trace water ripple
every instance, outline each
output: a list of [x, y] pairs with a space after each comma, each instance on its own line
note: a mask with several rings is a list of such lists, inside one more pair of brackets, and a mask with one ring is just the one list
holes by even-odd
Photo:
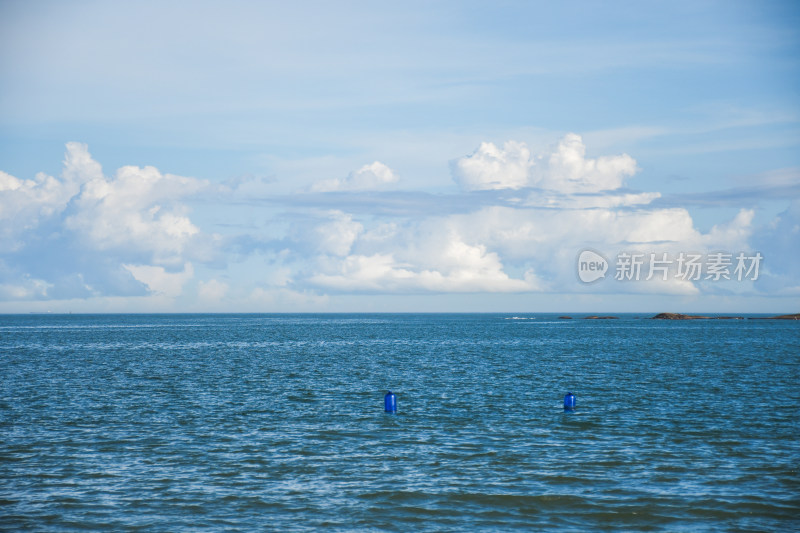
[[[556, 321], [551, 315], [513, 321], [497, 315], [249, 315], [97, 316], [0, 317], [0, 530], [197, 530], [256, 529], [282, 531], [350, 530], [423, 531], [458, 530], [790, 530], [800, 530], [800, 437], [796, 415], [800, 402], [800, 328], [760, 321], [668, 323], [624, 317], [617, 321]], [[383, 414], [381, 397], [388, 387], [398, 395], [399, 414]], [[566, 390], [577, 392], [578, 410], [565, 414], [560, 401]]]

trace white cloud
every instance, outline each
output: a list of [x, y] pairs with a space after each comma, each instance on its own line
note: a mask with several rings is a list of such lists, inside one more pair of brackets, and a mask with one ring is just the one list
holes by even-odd
[[66, 151], [63, 166], [62, 177], [65, 183], [79, 185], [89, 181], [104, 179], [101, 165], [91, 157], [86, 144], [75, 142], [68, 142], [66, 145]]
[[327, 180], [320, 181], [311, 186], [311, 190], [315, 192], [354, 191], [363, 191], [368, 190], [383, 189], [397, 182], [399, 178], [394, 171], [384, 164], [378, 161], [376, 161], [370, 164], [365, 165], [358, 170], [350, 173], [347, 177], [340, 179], [336, 178]]
[[[646, 254], [667, 252], [674, 257], [681, 251], [706, 253], [718, 249], [743, 250], [751, 231], [752, 213], [744, 210], [728, 223], [718, 225], [705, 235], [697, 230], [688, 211], [679, 208], [630, 210], [611, 207], [597, 207], [590, 209], [538, 209], [501, 206], [488, 206], [469, 213], [409, 221], [402, 225], [382, 225], [349, 235], [346, 246], [334, 253], [332, 249], [320, 255], [305, 280], [314, 286], [339, 291], [394, 293], [403, 292], [530, 292], [534, 291], [571, 292], [582, 290], [575, 277], [575, 256], [585, 246], [595, 246], [611, 258], [623, 251]], [[613, 289], [624, 292], [683, 295], [697, 294], [700, 289], [691, 282], [670, 276], [666, 281], [655, 278], [637, 283], [617, 284]], [[642, 272], [646, 273], [650, 261], [646, 259]], [[347, 216], [348, 224], [359, 224]]]
[[380, 227], [376, 233], [365, 233], [364, 238], [356, 241], [361, 251], [347, 255], [327, 255], [319, 257], [315, 270], [308, 279], [316, 286], [343, 291], [404, 292], [521, 292], [538, 290], [542, 287], [531, 270], [521, 279], [514, 279], [505, 272], [499, 255], [479, 243], [467, 243], [448, 220], [431, 219], [401, 231], [396, 228]]
[[7, 250], [16, 250], [24, 246], [23, 234], [36, 229], [44, 221], [63, 212], [72, 197], [78, 192], [80, 185], [66, 180], [58, 180], [43, 173], [38, 173], [33, 180], [22, 180], [0, 171], [0, 232], [0, 244]]
[[97, 174], [90, 158], [82, 158], [81, 162], [86, 166], [86, 171], [77, 165], [70, 172], [87, 178], [80, 194], [74, 198], [71, 213], [64, 219], [65, 227], [81, 235], [86, 245], [99, 250], [125, 249], [145, 252], [151, 256], [151, 260], [158, 264], [180, 264], [191, 238], [199, 233], [199, 229], [188, 218], [185, 207], [175, 204], [176, 199], [198, 192], [205, 187], [205, 183], [194, 179], [160, 173], [156, 168], [127, 166], [119, 169], [113, 179], [107, 179], [101, 174]]
[[505, 273], [497, 255], [491, 253], [487, 254], [481, 246], [471, 247], [457, 242], [447, 253], [451, 259], [462, 257], [465, 261], [457, 268], [439, 270], [422, 268], [418, 265], [400, 262], [392, 254], [358, 255], [351, 255], [337, 262], [334, 269], [312, 275], [309, 280], [313, 284], [324, 288], [342, 291], [387, 293], [400, 292], [526, 292], [538, 290], [540, 284], [531, 271], [524, 279], [513, 279]]
[[187, 216], [187, 209], [176, 200], [202, 190], [207, 184], [199, 180], [160, 173], [155, 167], [141, 168], [130, 166], [120, 168], [112, 180], [105, 177], [99, 164], [92, 159], [85, 144], [70, 142], [67, 147], [61, 180], [39, 173], [34, 180], [20, 180], [4, 172], [0, 173], [0, 218], [3, 222], [2, 236], [7, 249], [18, 249], [25, 244], [20, 241], [25, 233], [33, 230], [52, 217], [86, 246], [98, 250], [132, 250], [149, 254], [155, 262], [179, 264], [190, 239], [200, 232]]
[[6, 248], [17, 249], [24, 244], [13, 240], [20, 238], [26, 232], [34, 230], [41, 224], [51, 217], [60, 215], [80, 192], [82, 186], [88, 181], [102, 178], [101, 166], [90, 158], [86, 144], [68, 142], [66, 147], [61, 180], [39, 172], [33, 180], [22, 180], [0, 170], [0, 219], [3, 223], [1, 234]]
[[58, 294], [68, 296], [136, 295], [143, 291], [141, 280], [153, 291], [172, 294], [172, 290], [158, 284], [158, 275], [168, 276], [162, 266], [170, 269], [181, 268], [189, 259], [206, 260], [213, 258], [216, 236], [203, 234], [189, 218], [188, 209], [181, 201], [208, 187], [204, 181], [162, 173], [152, 167], [123, 166], [110, 178], [106, 178], [99, 163], [92, 159], [86, 144], [71, 142], [66, 145], [63, 169], [59, 179], [39, 172], [33, 180], [23, 180], [0, 171], [0, 258], [5, 261], [2, 274], [6, 297], [27, 299]]
[[20, 189], [23, 185], [23, 182], [7, 173], [0, 170], [0, 191], [12, 191]]
[[[537, 210], [502, 207], [488, 207], [478, 212], [457, 217], [457, 222], [469, 239], [483, 243], [490, 249], [497, 251], [507, 264], [530, 264], [541, 277], [550, 283], [550, 290], [570, 292], [580, 289], [575, 280], [575, 258], [579, 251], [587, 247], [597, 248], [613, 261], [620, 252], [636, 252], [644, 255], [643, 278], [647, 274], [652, 253], [658, 258], [664, 253], [674, 260], [680, 252], [707, 254], [713, 251], [749, 251], [748, 244], [752, 231], [752, 212], [744, 210], [727, 223], [718, 225], [704, 235], [695, 228], [689, 212], [683, 209], [641, 209]], [[673, 263], [667, 280], [656, 279], [618, 284], [603, 282], [605, 289], [621, 292], [672, 294], [698, 294], [698, 287], [691, 282], [674, 277], [676, 268]]]
[[620, 188], [626, 178], [633, 175], [637, 169], [635, 160], [626, 154], [615, 156], [606, 156], [595, 159], [587, 159], [585, 155], [586, 149], [580, 136], [576, 134], [570, 133], [561, 140], [556, 150], [549, 155], [547, 167], [539, 173], [538, 186], [547, 189], [555, 190], [567, 193], [608, 191]]
[[464, 190], [518, 189], [528, 187], [535, 187], [564, 194], [589, 193], [619, 189], [627, 178], [633, 175], [637, 169], [635, 160], [628, 155], [605, 156], [594, 159], [586, 158], [586, 148], [580, 136], [571, 132], [565, 136], [554, 149], [547, 153], [534, 156], [524, 142], [507, 141], [501, 149], [489, 142], [483, 142], [473, 154], [457, 159], [450, 164], [453, 178]]
[[490, 206], [468, 214], [450, 216], [451, 222], [471, 240], [482, 243], [501, 252], [502, 256], [514, 258], [527, 258], [541, 254], [551, 254], [562, 248], [574, 246], [579, 247], [587, 243], [600, 243], [611, 246], [618, 246], [630, 243], [661, 243], [665, 242], [684, 243], [699, 240], [701, 235], [694, 229], [691, 217], [685, 209], [629, 210], [601, 209], [573, 210], [525, 209], [501, 206]]
[[742, 250], [747, 247], [747, 243], [753, 232], [752, 224], [755, 214], [753, 210], [749, 209], [741, 209], [733, 219], [727, 223], [714, 225], [708, 234], [703, 237], [702, 242], [708, 247], [712, 249], [715, 247], [735, 251]]
[[316, 247], [320, 252], [341, 256], [347, 255], [358, 236], [362, 233], [364, 228], [362, 224], [354, 221], [352, 216], [339, 211], [331, 211], [329, 215], [330, 220], [317, 226], [314, 230]]
[[190, 281], [194, 276], [194, 270], [191, 263], [186, 263], [182, 271], [178, 272], [168, 272], [162, 266], [142, 265], [123, 265], [124, 268], [131, 272], [135, 279], [145, 284], [148, 288], [150, 292], [156, 295], [162, 295], [170, 298], [174, 298], [180, 295], [186, 282]]
[[461, 188], [469, 190], [517, 189], [531, 185], [530, 172], [535, 163], [528, 148], [523, 142], [507, 141], [501, 149], [491, 142], [484, 142], [469, 156], [462, 157], [452, 162], [451, 169], [454, 178]]

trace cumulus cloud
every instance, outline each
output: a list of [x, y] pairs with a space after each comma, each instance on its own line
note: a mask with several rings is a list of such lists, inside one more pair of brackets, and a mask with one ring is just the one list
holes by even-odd
[[314, 286], [341, 291], [374, 292], [519, 292], [539, 290], [542, 285], [531, 270], [518, 280], [506, 273], [500, 256], [479, 242], [468, 242], [447, 219], [430, 219], [401, 228], [394, 224], [383, 224], [373, 230], [359, 232], [354, 242], [350, 244], [351, 254], [324, 254], [319, 256], [308, 279]]
[[490, 142], [483, 142], [471, 155], [460, 158], [451, 163], [451, 169], [454, 179], [464, 190], [517, 189], [531, 185], [531, 170], [535, 163], [528, 148], [523, 142], [507, 141], [502, 149]]
[[[63, 212], [70, 200], [79, 192], [81, 184], [73, 176], [59, 180], [40, 172], [32, 180], [22, 180], [0, 171], [0, 242], [1, 247], [8, 251], [17, 251], [24, 245], [23, 234], [33, 231], [43, 223]], [[73, 147], [68, 147], [68, 155]]]
[[[484, 208], [472, 214], [454, 216], [451, 221], [473, 241], [480, 242], [500, 255], [510, 265], [522, 265], [535, 270], [541, 279], [547, 280], [546, 290], [571, 292], [582, 289], [576, 281], [575, 259], [580, 250], [589, 247], [601, 250], [610, 261], [620, 250], [639, 251], [645, 253], [682, 247], [701, 240], [702, 236], [694, 227], [689, 213], [682, 209], [638, 210], [594, 209], [576, 210], [527, 209], [497, 206]], [[668, 283], [646, 285], [642, 283], [614, 288], [622, 291], [649, 292], [658, 291], [666, 293], [687, 292], [685, 287], [679, 291], [677, 282], [670, 279]]]
[[[647, 273], [650, 253], [667, 253], [675, 258], [680, 251], [707, 252], [720, 249], [745, 250], [752, 231], [752, 212], [744, 210], [727, 223], [718, 225], [706, 234], [697, 230], [688, 211], [679, 208], [634, 210], [603, 207], [588, 209], [540, 209], [524, 207], [488, 206], [472, 212], [368, 227], [364, 224], [347, 238], [347, 246], [321, 252], [305, 281], [325, 290], [390, 293], [403, 292], [494, 292], [573, 291], [582, 289], [576, 284], [575, 258], [578, 251], [588, 246], [598, 247], [611, 258], [624, 251], [645, 254], [643, 273]], [[655, 278], [614, 288], [622, 292], [685, 295], [697, 294], [699, 289], [692, 281], [674, 277], [674, 267], [667, 279]], [[359, 224], [350, 217], [338, 214], [350, 224]]]
[[538, 175], [535, 186], [567, 193], [607, 191], [620, 188], [626, 178], [632, 176], [637, 169], [635, 160], [626, 154], [614, 156], [605, 156], [590, 160], [585, 157], [586, 149], [581, 137], [576, 134], [572, 133], [565, 136], [559, 143], [555, 151], [547, 157], [547, 165], [534, 174]]
[[535, 156], [524, 142], [507, 141], [501, 149], [491, 142], [484, 142], [470, 155], [451, 161], [451, 171], [454, 179], [462, 189], [470, 191], [480, 190], [517, 189], [533, 187], [564, 194], [600, 192], [619, 189], [627, 178], [637, 171], [636, 161], [628, 155], [605, 156], [594, 159], [586, 158], [586, 149], [581, 137], [571, 132], [561, 140], [556, 147], [545, 153]]
[[313, 284], [320, 287], [342, 291], [391, 293], [396, 292], [528, 292], [538, 290], [538, 281], [531, 271], [522, 279], [514, 279], [504, 272], [498, 256], [493, 253], [487, 253], [485, 248], [456, 242], [444, 252], [445, 258], [459, 262], [457, 267], [438, 269], [401, 261], [393, 254], [353, 255], [343, 258], [334, 265], [312, 275], [309, 280]]
[[341, 179], [336, 178], [320, 181], [311, 186], [313, 192], [358, 191], [383, 189], [397, 182], [399, 178], [394, 171], [384, 164], [378, 161], [369, 164], [365, 165], [358, 170], [350, 173], [347, 177]]
[[155, 292], [173, 294], [175, 290], [159, 283], [159, 279], [177, 280], [171, 272], [182, 267], [190, 259], [207, 260], [213, 255], [214, 237], [202, 234], [197, 226], [190, 220], [188, 208], [180, 202], [207, 187], [207, 182], [163, 173], [152, 167], [123, 166], [110, 178], [104, 175], [101, 165], [93, 159], [84, 143], [69, 142], [59, 179], [42, 173], [27, 181], [0, 171], [0, 257], [4, 265], [2, 272], [5, 298], [70, 297], [86, 297], [104, 295], [137, 295], [148, 289]]
[[87, 246], [100, 250], [122, 250], [144, 252], [157, 264], [180, 264], [189, 242], [199, 231], [188, 217], [186, 207], [174, 203], [176, 199], [193, 194], [205, 187], [205, 183], [198, 180], [162, 173], [152, 166], [142, 168], [131, 166], [121, 167], [112, 179], [107, 179], [97, 171], [84, 145], [79, 152], [79, 162], [83, 167], [76, 164], [72, 172], [84, 180], [81, 192], [73, 198], [64, 220], [65, 227], [79, 235]]

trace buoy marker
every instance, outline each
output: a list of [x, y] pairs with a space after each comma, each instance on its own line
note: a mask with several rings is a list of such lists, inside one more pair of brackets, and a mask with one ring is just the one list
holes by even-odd
[[576, 406], [576, 399], [574, 394], [568, 391], [564, 398], [564, 411], [573, 411]]
[[384, 398], [385, 412], [390, 413], [397, 413], [397, 404], [396, 395], [390, 391], [388, 391]]

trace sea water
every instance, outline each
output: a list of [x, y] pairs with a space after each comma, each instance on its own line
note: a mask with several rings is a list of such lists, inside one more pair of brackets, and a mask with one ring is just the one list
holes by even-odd
[[[600, 530], [783, 531], [800, 529], [800, 322], [757, 320], [660, 321], [626, 314], [614, 320], [560, 319], [554, 315], [454, 314], [327, 315], [46, 315], [0, 316], [0, 528], [7, 530], [117, 530], [415, 531]], [[397, 394], [398, 414], [384, 413], [383, 398], [388, 389]], [[565, 413], [562, 399], [569, 390], [577, 396], [577, 410]]]

